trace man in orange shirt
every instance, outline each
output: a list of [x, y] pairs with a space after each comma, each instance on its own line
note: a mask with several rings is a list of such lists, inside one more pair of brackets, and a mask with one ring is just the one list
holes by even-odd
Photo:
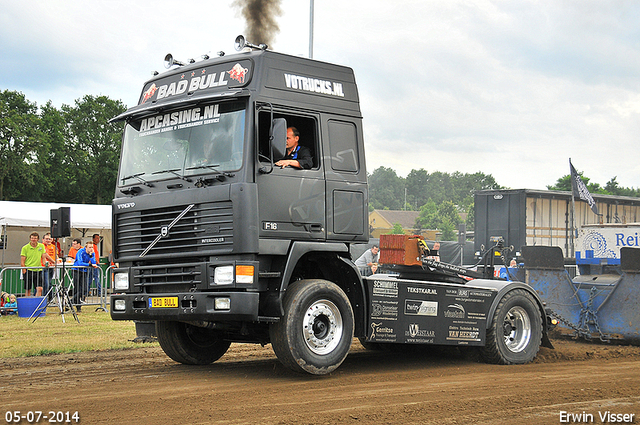
[[[94, 250], [96, 263], [98, 264], [98, 268], [94, 268], [91, 282], [95, 281], [96, 283], [97, 293], [98, 297], [102, 297], [102, 288], [100, 278], [100, 271], [99, 266], [100, 262], [99, 249], [98, 247], [100, 242], [100, 234], [93, 234], [92, 238], [93, 242], [93, 248]], [[88, 286], [91, 287], [91, 285]]]
[[79, 238], [74, 238], [72, 241], [72, 245], [67, 255], [68, 259], [67, 261], [70, 261], [71, 263], [75, 262], [75, 258], [78, 250], [82, 248], [81, 239]]
[[42, 261], [42, 266], [46, 268], [43, 269], [43, 294], [47, 294], [49, 290], [54, 274], [57, 260], [57, 250], [50, 232], [46, 232], [43, 237], [43, 242], [46, 252], [53, 261], [53, 265], [48, 263], [43, 256]]

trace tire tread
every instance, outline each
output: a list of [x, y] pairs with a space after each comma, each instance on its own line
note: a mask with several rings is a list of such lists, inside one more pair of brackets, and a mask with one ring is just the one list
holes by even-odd
[[[525, 289], [515, 289], [506, 293], [499, 302], [492, 319], [492, 324], [487, 330], [485, 341], [485, 346], [480, 348], [480, 354], [484, 361], [488, 363], [505, 365], [516, 364], [522, 364], [531, 362], [537, 354], [542, 340], [543, 329], [542, 314], [535, 299]], [[504, 316], [504, 306], [514, 298], [519, 296], [524, 298], [532, 305], [539, 315], [530, 317], [532, 324], [532, 334], [530, 344], [524, 349], [527, 351], [526, 356], [515, 356], [520, 358], [507, 357], [510, 353], [504, 353], [501, 348], [502, 326], [500, 322]]]
[[224, 355], [230, 346], [230, 342], [217, 338], [213, 330], [211, 333], [211, 344], [208, 346], [198, 346], [189, 339], [186, 334], [188, 325], [184, 323], [172, 321], [160, 321], [156, 323], [156, 333], [158, 337], [158, 341], [165, 354], [175, 361], [180, 363], [192, 365], [206, 365], [214, 362]]

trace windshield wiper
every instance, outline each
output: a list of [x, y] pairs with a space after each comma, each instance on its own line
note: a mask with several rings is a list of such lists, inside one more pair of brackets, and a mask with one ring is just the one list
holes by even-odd
[[187, 168], [184, 170], [190, 170], [208, 168], [215, 172], [216, 174], [221, 175], [227, 177], [232, 177], [235, 175], [234, 174], [226, 172], [222, 172], [215, 168], [219, 166], [219, 164], [215, 164], [213, 165], [201, 165]]
[[180, 168], [176, 168], [174, 169], [170, 169], [153, 172], [152, 174], [156, 174], [169, 173], [173, 174], [181, 179], [186, 181], [188, 182], [192, 182], [192, 180], [176, 172], [181, 170]]
[[141, 173], [134, 174], [121, 178], [122, 184], [124, 184], [126, 180], [133, 178], [135, 178], [139, 180], [142, 184], [147, 186], [149, 187], [153, 187], [155, 186], [151, 183], [150, 183], [141, 177], [139, 177], [147, 173], [143, 172], [139, 172]]
[[202, 165], [190, 167], [185, 169], [186, 170], [190, 170], [207, 168], [211, 169], [216, 172], [219, 173], [221, 172], [216, 169], [217, 166], [218, 168], [219, 164], [214, 164], [212, 165]]

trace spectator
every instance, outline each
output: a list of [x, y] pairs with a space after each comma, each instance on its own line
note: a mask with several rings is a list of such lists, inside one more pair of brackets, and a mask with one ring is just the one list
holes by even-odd
[[[1, 291], [0, 294], [0, 309], [4, 307], [5, 305], [8, 301], [8, 295], [10, 295], [3, 291]], [[0, 310], [0, 314], [5, 315], [6, 313], [4, 309]]]
[[[100, 297], [102, 293], [102, 288], [100, 280], [100, 269], [97, 267], [92, 270], [91, 286], [94, 281], [96, 283], [97, 293], [98, 297]], [[95, 255], [96, 264], [100, 264], [99, 246], [100, 240], [100, 235], [95, 233], [92, 237], [93, 243], [93, 247]]]
[[42, 258], [43, 274], [43, 293], [46, 294], [49, 292], [50, 285], [53, 279], [55, 271], [55, 267], [57, 260], [57, 250], [50, 232], [46, 232], [43, 237], [43, 242], [46, 252], [53, 260], [53, 264], [49, 264], [48, 261], [45, 261], [44, 257]]
[[[78, 312], [81, 312], [81, 303], [86, 296], [88, 291], [88, 276], [90, 272], [87, 267], [97, 267], [93, 247], [93, 241], [87, 241], [84, 248], [81, 248], [77, 251], [74, 263], [73, 276], [74, 285], [73, 296], [73, 302]], [[75, 246], [81, 246], [80, 239], [77, 238], [71, 243]]]
[[30, 242], [21, 248], [21, 264], [25, 287], [25, 292], [26, 296], [31, 296], [31, 291], [36, 289], [36, 295], [40, 296], [42, 291], [42, 265], [44, 261], [54, 261], [46, 252], [45, 245], [39, 242], [39, 235], [36, 231], [30, 234]]
[[429, 248], [425, 240], [424, 244], [424, 248], [423, 255], [424, 255], [428, 258], [435, 259], [433, 260], [440, 261], [439, 251], [440, 249], [440, 243], [438, 242], [434, 242], [433, 248]]
[[82, 247], [80, 238], [74, 238], [72, 241], [72, 245], [70, 249], [69, 250], [67, 257], [67, 262], [71, 262], [71, 263], [75, 262], [76, 255], [79, 249]]
[[359, 271], [362, 276], [369, 276], [375, 273], [372, 268], [375, 264], [376, 271], [379, 255], [379, 248], [376, 244], [370, 249], [366, 250], [355, 262], [355, 264]]
[[9, 310], [6, 310], [8, 315], [13, 315], [17, 314], [17, 301], [16, 296], [15, 294], [11, 294], [10, 296], [9, 294], [9, 302], [4, 305], [4, 307]]
[[501, 267], [498, 273], [499, 277], [509, 281], [516, 280], [517, 280], [515, 276], [517, 272], [518, 265], [517, 264], [517, 260], [513, 259], [510, 262], [509, 267]]

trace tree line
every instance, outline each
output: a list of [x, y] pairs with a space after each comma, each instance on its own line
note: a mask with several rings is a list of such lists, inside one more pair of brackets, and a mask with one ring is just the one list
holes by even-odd
[[[640, 197], [640, 188], [631, 188], [621, 187], [617, 181], [617, 176], [615, 176], [608, 181], [604, 186], [594, 182], [590, 182], [590, 178], [584, 176], [583, 172], [579, 172], [581, 179], [585, 184], [590, 193], [619, 196]], [[566, 175], [559, 178], [554, 185], [548, 185], [547, 190], [564, 191], [572, 191], [571, 180], [571, 175]]]
[[443, 240], [453, 240], [457, 234], [458, 225], [463, 221], [462, 217], [466, 217], [465, 221], [468, 229], [473, 229], [473, 218], [474, 192], [478, 190], [493, 189], [501, 189], [493, 177], [481, 172], [464, 174], [459, 172], [449, 173], [436, 171], [431, 173], [423, 169], [413, 170], [404, 178], [397, 175], [393, 168], [379, 167], [368, 175], [369, 189], [369, 210], [379, 209], [420, 211], [415, 225], [415, 229], [436, 229], [441, 231]]
[[[75, 101], [74, 106], [64, 105], [58, 109], [49, 102], [40, 108], [19, 91], [0, 91], [0, 200], [109, 204], [115, 192], [123, 124], [108, 121], [128, 109], [123, 103], [104, 96], [85, 96]], [[428, 172], [424, 169], [412, 170], [405, 178], [398, 176], [392, 168], [380, 167], [368, 175], [370, 209], [409, 210], [421, 211], [415, 227], [419, 229], [439, 229], [452, 238], [465, 213], [468, 230], [473, 228], [473, 198], [475, 190], [502, 189], [492, 176], [481, 172], [471, 173]], [[602, 186], [579, 173], [591, 193], [640, 197], [640, 189], [620, 187], [615, 176]], [[546, 186], [550, 190], [571, 191], [571, 177], [566, 175], [559, 178], [554, 186]]]
[[123, 128], [123, 123], [109, 123], [110, 119], [125, 111], [127, 107], [120, 101], [115, 101], [105, 96], [85, 96], [75, 101], [73, 106], [63, 104], [61, 108], [54, 107], [50, 101], [42, 107], [30, 101], [21, 92], [5, 90], [0, 93], [0, 200], [76, 203], [110, 204], [114, 197]]

